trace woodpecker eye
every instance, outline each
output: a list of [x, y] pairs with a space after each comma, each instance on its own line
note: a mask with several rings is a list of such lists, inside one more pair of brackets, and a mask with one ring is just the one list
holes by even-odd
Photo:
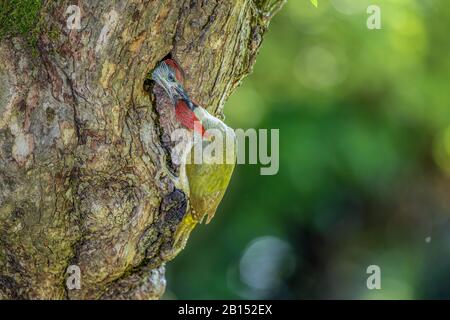
[[175, 79], [172, 73], [169, 73], [168, 78], [169, 81], [174, 82], [175, 82]]

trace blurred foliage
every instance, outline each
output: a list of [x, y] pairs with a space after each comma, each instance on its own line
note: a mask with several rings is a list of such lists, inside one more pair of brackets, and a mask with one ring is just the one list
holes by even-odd
[[[260, 176], [258, 164], [237, 166], [230, 187], [212, 223], [195, 229], [187, 247], [168, 267], [168, 289], [166, 298], [373, 298], [377, 299], [450, 298], [450, 183], [448, 177], [450, 172], [450, 40], [447, 34], [450, 29], [450, 7], [447, 0], [380, 0], [376, 2], [381, 8], [382, 30], [368, 30], [366, 8], [373, 2], [364, 0], [323, 0], [316, 9], [309, 1], [290, 0], [275, 18], [265, 39], [253, 73], [229, 100], [225, 109], [228, 123], [235, 128], [280, 128], [280, 172], [274, 176]], [[379, 265], [382, 273], [382, 290], [368, 290], [366, 268], [372, 264]]]

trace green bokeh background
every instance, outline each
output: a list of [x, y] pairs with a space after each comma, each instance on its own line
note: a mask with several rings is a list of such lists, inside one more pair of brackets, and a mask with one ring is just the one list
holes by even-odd
[[[187, 247], [167, 268], [168, 288], [165, 299], [220, 299], [238, 298], [382, 299], [450, 298], [450, 91], [450, 6], [448, 0], [320, 0], [317, 9], [307, 0], [291, 0], [274, 19], [266, 36], [252, 75], [247, 78], [225, 105], [226, 123], [235, 128], [272, 128], [280, 130], [280, 166], [277, 176], [260, 176], [260, 165], [238, 165], [224, 200], [211, 224], [198, 226], [192, 234]], [[372, 3], [381, 7], [382, 30], [369, 30], [366, 25], [367, 8]], [[381, 269], [381, 290], [368, 290], [366, 267], [377, 264]]]

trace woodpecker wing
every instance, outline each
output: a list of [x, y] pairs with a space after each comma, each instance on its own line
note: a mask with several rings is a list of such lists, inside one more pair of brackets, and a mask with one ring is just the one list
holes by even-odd
[[[206, 223], [209, 223], [213, 217], [224, 195], [230, 181], [235, 166], [236, 154], [236, 138], [233, 130], [225, 125], [223, 122], [214, 117], [221, 124], [214, 126], [218, 131], [223, 134], [224, 139], [219, 142], [223, 144], [221, 150], [224, 154], [220, 157], [223, 161], [215, 163], [214, 160], [208, 159], [208, 155], [204, 151], [202, 164], [195, 163], [194, 154], [194, 147], [192, 148], [190, 156], [190, 163], [186, 164], [186, 173], [189, 181], [190, 195], [190, 206], [193, 217], [198, 221], [202, 221], [205, 216], [207, 217]], [[202, 143], [203, 150], [211, 146], [212, 143], [219, 143], [218, 139], [211, 140], [203, 140]]]

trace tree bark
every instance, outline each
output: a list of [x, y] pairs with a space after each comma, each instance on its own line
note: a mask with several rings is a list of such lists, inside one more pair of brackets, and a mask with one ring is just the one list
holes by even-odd
[[[174, 112], [155, 107], [157, 99], [144, 90], [146, 75], [165, 57], [170, 55], [182, 65], [186, 74], [186, 88], [195, 101], [220, 118], [226, 100], [251, 69], [270, 19], [281, 5], [282, 0], [165, 0], [77, 1], [81, 11], [81, 30], [68, 30], [66, 9], [74, 2], [45, 0], [39, 14], [46, 27], [38, 36], [36, 55], [30, 50], [25, 40], [18, 37], [1, 39], [0, 48], [0, 299], [158, 299], [165, 290], [164, 265], [182, 248], [173, 248], [174, 231], [187, 209], [188, 196], [158, 175], [162, 167], [171, 165], [161, 160], [167, 152], [167, 138], [164, 131], [165, 112]], [[75, 264], [81, 269], [81, 290], [70, 290], [66, 287], [67, 267]]]

